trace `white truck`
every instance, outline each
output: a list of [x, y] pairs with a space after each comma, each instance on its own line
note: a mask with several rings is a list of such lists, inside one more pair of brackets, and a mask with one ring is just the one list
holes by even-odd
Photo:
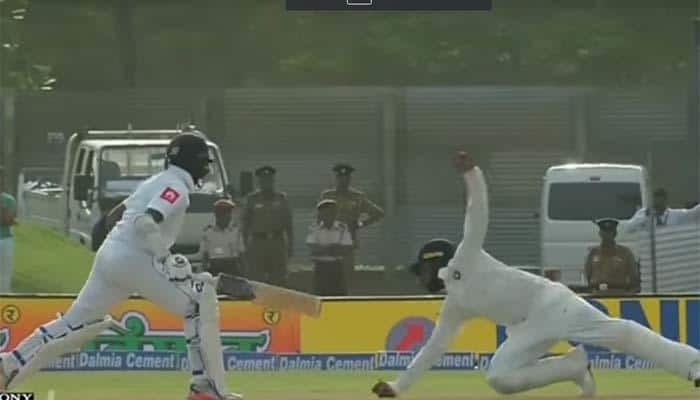
[[[568, 164], [549, 167], [544, 177], [540, 214], [541, 242], [541, 261], [544, 269], [552, 268], [560, 271], [562, 283], [572, 286], [585, 285], [584, 269], [585, 259], [592, 246], [599, 245], [598, 228], [592, 221], [602, 218], [613, 218], [623, 221], [629, 220], [640, 207], [647, 207], [648, 203], [649, 180], [647, 172], [643, 166], [623, 164]], [[625, 235], [618, 233], [618, 242], [634, 248], [633, 243], [627, 243]]]
[[[25, 217], [59, 229], [86, 246], [94, 248], [93, 243], [96, 225], [102, 222], [104, 214], [132, 193], [140, 182], [163, 169], [166, 148], [171, 138], [183, 130], [134, 130], [129, 128], [124, 130], [97, 131], [91, 130], [72, 134], [66, 144], [62, 183], [60, 187], [48, 187], [22, 190], [20, 198], [20, 211]], [[184, 227], [172, 251], [186, 255], [195, 263], [199, 262], [199, 243], [203, 228], [212, 221], [213, 203], [230, 189], [219, 146], [207, 139], [212, 159], [212, 171], [199, 189], [192, 193]]]

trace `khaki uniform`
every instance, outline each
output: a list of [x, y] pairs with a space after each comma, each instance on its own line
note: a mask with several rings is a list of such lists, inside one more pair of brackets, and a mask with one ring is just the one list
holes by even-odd
[[311, 225], [306, 242], [312, 250], [312, 258], [314, 265], [313, 285], [315, 294], [323, 296], [345, 296], [348, 292], [347, 284], [343, 268], [345, 255], [352, 250], [353, 242], [347, 225], [336, 220], [331, 227], [326, 227], [319, 223]]
[[250, 194], [247, 198], [247, 202], [242, 217], [244, 232], [248, 245], [248, 257], [251, 276], [255, 279], [272, 284], [283, 286], [286, 282], [288, 250], [291, 239], [287, 233], [291, 231], [292, 221], [292, 213], [286, 195], [280, 192], [276, 192], [270, 197], [265, 196], [262, 192], [257, 191]]
[[245, 250], [244, 242], [239, 227], [235, 225], [231, 225], [223, 229], [214, 224], [207, 226], [204, 230], [200, 246], [200, 250], [204, 261], [204, 270], [209, 272], [215, 276], [220, 273], [225, 273], [233, 275], [245, 275], [244, 266], [241, 259]]
[[349, 188], [347, 192], [339, 192], [335, 189], [330, 189], [322, 192], [321, 199], [331, 199], [337, 201], [338, 221], [343, 222], [348, 228], [351, 234], [353, 242], [353, 250], [347, 253], [344, 264], [345, 281], [348, 286], [352, 286], [352, 277], [354, 272], [355, 260], [355, 250], [358, 246], [357, 233], [360, 220], [373, 219], [383, 216], [383, 210], [377, 205], [368, 199], [366, 194], [353, 188]]
[[[590, 252], [586, 260], [585, 271], [589, 287], [596, 292], [610, 291], [611, 292], [632, 292], [636, 290], [639, 284], [638, 270], [636, 261], [632, 252], [627, 246], [617, 245], [611, 253], [601, 251], [601, 246], [594, 247]], [[601, 284], [607, 285], [607, 289], [601, 288]]]

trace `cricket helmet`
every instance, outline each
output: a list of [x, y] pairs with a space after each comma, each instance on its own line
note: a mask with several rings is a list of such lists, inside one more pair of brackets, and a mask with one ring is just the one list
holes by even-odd
[[445, 267], [453, 257], [455, 252], [455, 245], [449, 240], [439, 238], [430, 240], [422, 246], [418, 254], [417, 260], [410, 267], [411, 272], [417, 276], [429, 275], [429, 280], [422, 282], [430, 292], [438, 292], [444, 288], [444, 282], [438, 276], [439, 269]]
[[194, 133], [183, 133], [173, 138], [167, 147], [166, 154], [167, 165], [175, 165], [189, 172], [196, 184], [210, 172], [209, 164], [213, 161], [210, 156], [208, 147], [205, 139], [200, 134]]

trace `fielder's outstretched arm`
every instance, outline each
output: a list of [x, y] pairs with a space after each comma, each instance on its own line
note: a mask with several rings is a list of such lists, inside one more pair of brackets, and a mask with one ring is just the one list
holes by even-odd
[[481, 250], [487, 232], [489, 216], [488, 198], [487, 187], [482, 171], [479, 167], [475, 166], [465, 172], [463, 176], [468, 189], [467, 205], [464, 226], [463, 247], [462, 251], [472, 252]]
[[457, 333], [463, 321], [461, 313], [457, 311], [456, 307], [446, 300], [443, 304], [437, 324], [431, 336], [423, 347], [409, 365], [406, 370], [401, 373], [396, 381], [389, 383], [397, 394], [406, 390], [426, 372], [439, 361], [441, 357], [447, 350], [452, 340]]
[[646, 214], [647, 210], [646, 208], [642, 208], [635, 213], [632, 218], [625, 222], [621, 223], [620, 231], [626, 234], [632, 234], [643, 229], [645, 225], [646, 221], [650, 219]]

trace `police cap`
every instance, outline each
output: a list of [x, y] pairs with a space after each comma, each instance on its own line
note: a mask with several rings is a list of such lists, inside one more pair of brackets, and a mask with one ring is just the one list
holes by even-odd
[[609, 232], [616, 231], [619, 223], [619, 221], [615, 219], [611, 218], [603, 218], [595, 221], [601, 231], [607, 231]]
[[355, 169], [355, 168], [348, 164], [344, 163], [339, 163], [334, 166], [332, 170], [338, 175], [349, 175], [356, 170]]
[[268, 165], [257, 168], [255, 171], [255, 175], [259, 177], [262, 176], [270, 176], [275, 174], [276, 173], [276, 169], [275, 168]]
[[325, 199], [318, 202], [316, 208], [319, 210], [325, 207], [334, 206], [338, 205], [336, 204], [338, 203], [334, 200], [332, 199]]
[[215, 211], [216, 210], [230, 210], [235, 208], [236, 204], [232, 201], [228, 199], [218, 199], [214, 204]]

